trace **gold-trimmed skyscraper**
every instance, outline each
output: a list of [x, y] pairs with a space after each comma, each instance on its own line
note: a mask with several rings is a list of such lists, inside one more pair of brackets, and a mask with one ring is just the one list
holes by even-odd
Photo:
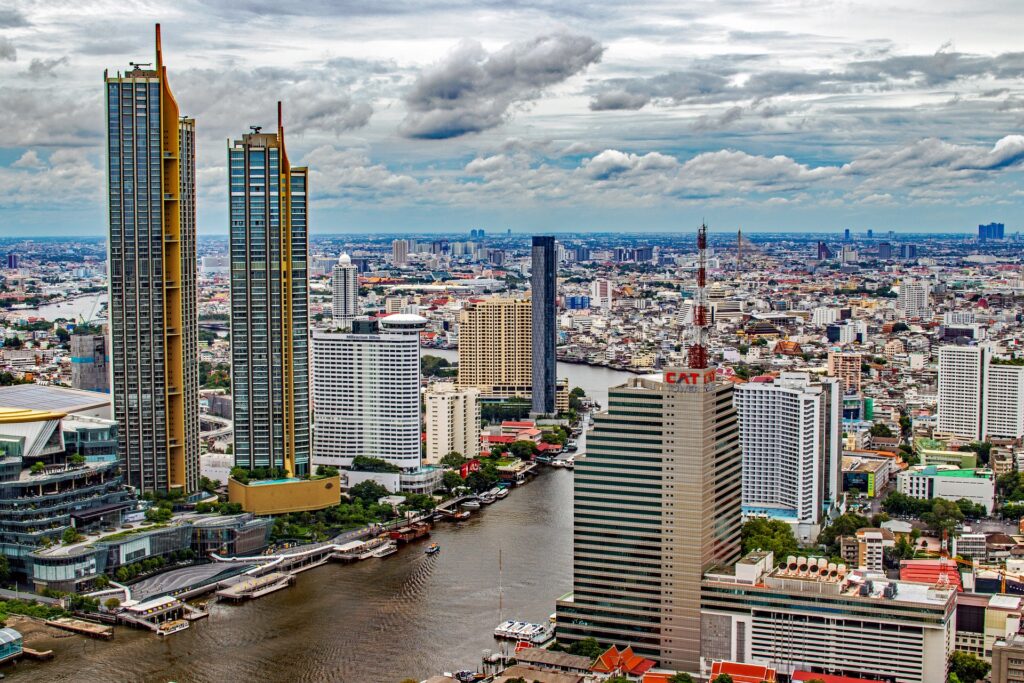
[[199, 428], [196, 295], [195, 120], [182, 117], [167, 81], [158, 23], [156, 27], [156, 65], [132, 63], [130, 71], [104, 74], [107, 117], [108, 206], [109, 232], [108, 248], [113, 405], [118, 427], [118, 454], [128, 483], [142, 492], [195, 491], [199, 477]]
[[276, 133], [262, 133], [258, 127], [228, 145], [231, 284], [231, 343], [235, 465], [248, 469], [273, 467], [284, 469], [290, 477], [308, 474], [310, 453], [307, 196], [308, 168], [291, 166], [285, 148], [280, 101]]

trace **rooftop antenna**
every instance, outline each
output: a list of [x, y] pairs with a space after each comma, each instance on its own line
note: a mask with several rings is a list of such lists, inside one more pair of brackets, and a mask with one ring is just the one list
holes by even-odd
[[129, 61], [129, 66], [134, 70], [140, 69], [143, 67], [152, 67], [152, 62], [143, 63], [131, 61]]
[[262, 130], [262, 126], [252, 125], [250, 126], [249, 126], [251, 131], [255, 134], [259, 134]]
[[709, 354], [707, 341], [708, 335], [708, 308], [706, 288], [706, 267], [707, 225], [702, 223], [697, 235], [698, 257], [697, 282], [693, 312], [692, 335], [694, 339], [687, 352], [688, 367], [694, 369], [704, 369], [708, 367]]

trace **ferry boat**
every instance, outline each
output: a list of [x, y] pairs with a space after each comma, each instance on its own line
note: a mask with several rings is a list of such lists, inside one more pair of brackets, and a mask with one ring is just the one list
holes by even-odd
[[378, 548], [371, 553], [371, 556], [379, 558], [384, 558], [396, 553], [397, 553], [398, 549], [397, 543], [393, 541], [389, 541]]
[[465, 509], [474, 510], [481, 508], [481, 503], [476, 500], [468, 500], [461, 503], [460, 506]]
[[555, 627], [554, 623], [537, 624], [512, 620], [507, 620], [494, 629], [494, 634], [496, 638], [524, 641], [537, 645], [544, 643], [553, 637]]
[[482, 504], [488, 505], [496, 501], [496, 496], [491, 491], [487, 491], [489, 492], [482, 493], [479, 497]]
[[163, 637], [188, 629], [190, 626], [189, 622], [183, 619], [178, 619], [162, 623], [157, 627], [156, 632], [157, 635]]
[[497, 499], [503, 499], [509, 495], [509, 489], [504, 487], [497, 487], [497, 493], [495, 494]]
[[440, 552], [440, 548], [439, 544], [435, 542], [430, 545], [425, 551], [425, 554], [430, 555], [434, 555]]

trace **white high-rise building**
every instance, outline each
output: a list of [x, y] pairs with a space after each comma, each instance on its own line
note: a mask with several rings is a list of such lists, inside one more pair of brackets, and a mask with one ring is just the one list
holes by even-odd
[[930, 287], [926, 281], [912, 278], [905, 278], [900, 283], [897, 304], [898, 309], [903, 313], [906, 318], [927, 318], [931, 316], [929, 301]]
[[1013, 439], [1024, 437], [1024, 366], [997, 363], [994, 359], [987, 364], [984, 388], [984, 432], [986, 439], [998, 438]]
[[406, 265], [410, 251], [410, 242], [402, 239], [397, 239], [392, 241], [392, 261], [395, 266], [400, 266]]
[[426, 464], [438, 464], [444, 456], [454, 451], [468, 458], [477, 457], [479, 453], [481, 440], [480, 391], [473, 387], [458, 388], [454, 383], [435, 383], [425, 392], [426, 432]]
[[349, 328], [353, 319], [359, 314], [359, 299], [358, 270], [356, 266], [351, 263], [351, 259], [348, 254], [342, 253], [334, 267], [332, 275], [332, 315], [335, 327]]
[[745, 515], [774, 517], [792, 524], [795, 532], [804, 542], [813, 541], [819, 531], [826, 502], [835, 503], [839, 494], [841, 470], [841, 444], [840, 433], [842, 385], [838, 377], [812, 381], [808, 373], [790, 372], [771, 382], [754, 381], [737, 386], [734, 393], [734, 403], [738, 412], [743, 463], [743, 503]]
[[421, 465], [421, 414], [419, 333], [428, 321], [420, 316], [397, 314], [374, 321], [356, 318], [351, 334], [313, 330], [313, 394], [315, 414], [313, 464], [348, 467], [355, 456], [361, 455], [381, 458], [404, 469], [414, 469]]
[[812, 323], [817, 326], [822, 326], [836, 322], [839, 320], [839, 310], [835, 308], [823, 307], [815, 307], [812, 312]]
[[612, 283], [606, 279], [596, 279], [591, 284], [590, 290], [591, 292], [591, 307], [606, 310], [611, 310], [613, 302], [613, 294]]
[[985, 346], [959, 346], [947, 345], [939, 349], [938, 388], [938, 416], [937, 429], [938, 433], [974, 440], [981, 440], [983, 431], [983, 387], [989, 354]]

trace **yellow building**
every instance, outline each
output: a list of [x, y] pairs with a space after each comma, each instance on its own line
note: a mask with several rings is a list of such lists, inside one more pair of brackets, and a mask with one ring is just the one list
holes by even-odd
[[335, 476], [313, 479], [260, 480], [244, 484], [230, 477], [228, 483], [229, 502], [241, 504], [244, 511], [257, 515], [273, 515], [316, 510], [338, 505], [340, 501], [340, 476]]
[[457, 382], [460, 387], [475, 387], [486, 397], [530, 397], [532, 378], [532, 308], [530, 298], [518, 299], [493, 297], [481, 302], [467, 303], [459, 314], [458, 353], [459, 365]]

